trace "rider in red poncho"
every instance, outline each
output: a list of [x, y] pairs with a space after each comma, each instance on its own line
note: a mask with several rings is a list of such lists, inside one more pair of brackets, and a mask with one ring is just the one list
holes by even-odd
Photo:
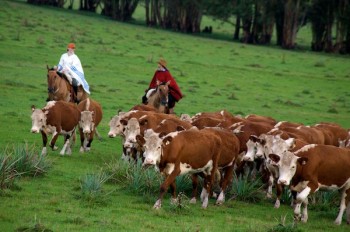
[[157, 81], [161, 82], [166, 82], [170, 81], [169, 87], [169, 91], [168, 102], [169, 113], [174, 113], [175, 102], [178, 102], [183, 96], [179, 87], [175, 80], [172, 76], [169, 71], [166, 67], [167, 63], [164, 59], [160, 59], [158, 63], [158, 66], [156, 71], [149, 85], [149, 87], [146, 91], [146, 95], [142, 97], [143, 103], [147, 103], [147, 99], [157, 86]]

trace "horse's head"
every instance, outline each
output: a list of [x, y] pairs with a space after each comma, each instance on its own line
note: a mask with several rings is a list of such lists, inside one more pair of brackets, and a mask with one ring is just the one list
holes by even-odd
[[57, 72], [54, 68], [48, 68], [47, 78], [48, 86], [48, 93], [50, 94], [54, 94], [57, 89], [57, 79], [60, 78], [59, 74]]
[[161, 104], [166, 105], [168, 103], [168, 99], [169, 87], [170, 81], [166, 82], [157, 82], [158, 86], [157, 87], [157, 91], [159, 94], [161, 100]]

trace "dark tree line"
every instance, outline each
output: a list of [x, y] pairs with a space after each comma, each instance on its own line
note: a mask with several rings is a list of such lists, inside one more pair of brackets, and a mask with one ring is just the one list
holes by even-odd
[[[145, 22], [147, 26], [164, 28], [187, 33], [199, 33], [203, 14], [213, 17], [215, 19], [232, 24], [233, 34], [233, 40], [239, 40], [244, 43], [255, 44], [270, 44], [274, 35], [278, 45], [285, 49], [294, 49], [296, 45], [296, 40], [299, 29], [307, 23], [310, 23], [312, 30], [312, 41], [310, 41], [312, 51], [319, 51], [332, 52], [346, 54], [350, 54], [350, 0], [79, 0], [79, 10], [95, 12], [99, 6], [102, 14], [118, 21], [130, 21], [136, 8], [140, 4], [145, 7]], [[71, 9], [75, 0], [27, 0], [28, 3], [50, 5], [63, 8], [65, 4]]]

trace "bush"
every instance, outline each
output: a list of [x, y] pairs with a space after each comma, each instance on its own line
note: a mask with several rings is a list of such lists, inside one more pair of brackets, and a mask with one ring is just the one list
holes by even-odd
[[110, 178], [105, 172], [101, 171], [99, 173], [95, 174], [87, 174], [82, 177], [81, 176], [80, 183], [81, 193], [82, 198], [87, 200], [90, 202], [97, 202], [101, 200], [107, 194], [104, 194], [102, 187], [105, 182]]
[[257, 202], [261, 201], [263, 197], [261, 191], [262, 187], [263, 189], [263, 185], [260, 178], [258, 178], [254, 180], [252, 180], [245, 176], [240, 175], [239, 177], [235, 176], [234, 179], [231, 190], [232, 195], [233, 193], [233, 198], [243, 201], [248, 202]]
[[35, 151], [35, 147], [30, 147], [30, 148], [26, 145], [18, 145], [17, 147], [7, 148], [0, 152], [0, 188], [3, 189], [11, 188], [14, 184], [15, 178], [22, 176], [34, 176], [41, 175], [47, 172], [51, 165], [44, 156], [39, 155], [39, 153]]

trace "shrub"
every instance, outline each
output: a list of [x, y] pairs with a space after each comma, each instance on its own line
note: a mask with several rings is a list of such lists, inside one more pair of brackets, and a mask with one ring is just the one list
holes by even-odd
[[253, 180], [245, 176], [240, 175], [239, 177], [235, 176], [234, 179], [231, 190], [233, 196], [232, 198], [247, 202], [257, 202], [261, 201], [263, 197], [261, 193], [261, 189], [263, 188], [263, 185], [260, 178]]
[[1, 154], [0, 155], [0, 186], [1, 190], [5, 189], [10, 188], [13, 186], [15, 179], [18, 175], [19, 174], [15, 171], [14, 166], [17, 161], [18, 160], [13, 160], [9, 155]]
[[20, 175], [25, 176], [36, 176], [45, 174], [51, 166], [53, 164], [45, 157], [47, 156], [42, 156], [38, 151], [34, 151], [37, 149], [34, 146], [30, 147], [27, 145], [24, 146], [19, 146], [15, 147], [10, 152], [10, 150], [7, 152], [12, 153], [12, 157], [17, 161], [15, 164], [15, 169]]
[[82, 198], [87, 200], [91, 202], [96, 202], [102, 200], [102, 198], [107, 194], [104, 194], [102, 187], [105, 182], [110, 178], [105, 172], [101, 171], [99, 173], [95, 174], [87, 174], [82, 177], [81, 176], [80, 183], [81, 193]]
[[29, 147], [26, 145], [20, 145], [12, 147], [8, 147], [0, 153], [0, 188], [4, 189], [12, 187], [16, 178], [22, 176], [34, 176], [41, 175], [47, 172], [51, 165], [51, 164], [45, 157], [38, 154], [38, 152], [35, 152], [35, 147]]
[[269, 232], [301, 232], [302, 230], [296, 226], [298, 225], [294, 223], [294, 222], [290, 224], [286, 224], [286, 217], [287, 216], [281, 217], [280, 221], [281, 221], [278, 225], [274, 226], [267, 231]]

